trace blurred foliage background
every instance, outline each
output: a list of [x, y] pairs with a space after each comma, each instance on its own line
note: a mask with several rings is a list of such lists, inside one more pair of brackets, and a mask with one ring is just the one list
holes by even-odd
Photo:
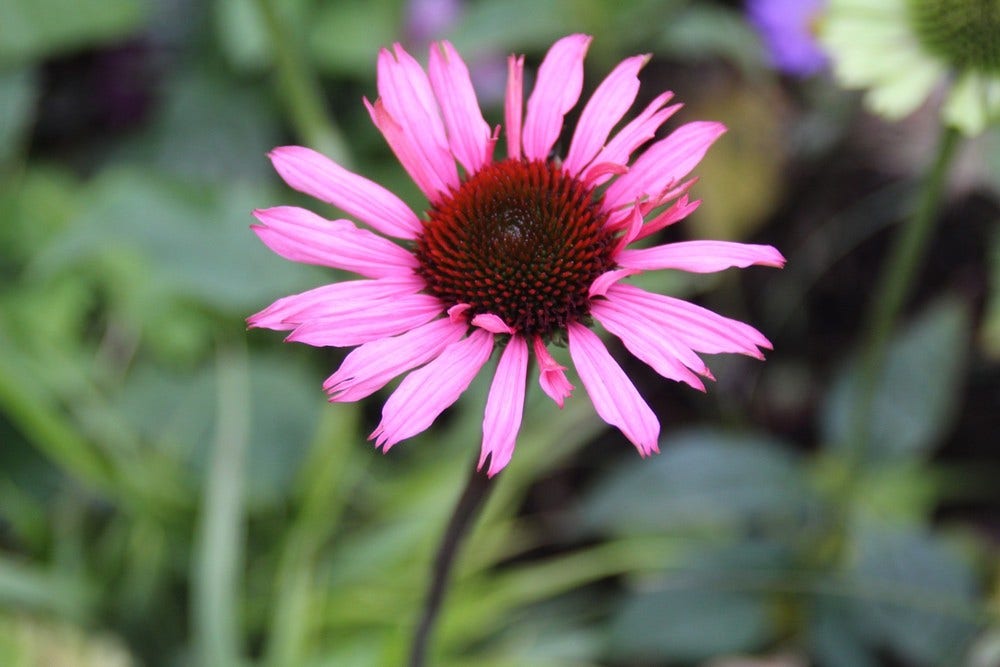
[[431, 555], [477, 449], [488, 378], [481, 378], [435, 428], [382, 457], [366, 441], [386, 392], [361, 405], [325, 405], [321, 384], [344, 352], [282, 344], [279, 333], [245, 330], [244, 318], [278, 297], [334, 280], [330, 273], [271, 256], [248, 229], [251, 209], [299, 200], [271, 171], [265, 152], [284, 143], [309, 144], [401, 194], [419, 211], [425, 206], [369, 121], [360, 97], [373, 98], [376, 50], [397, 40], [421, 56], [430, 38], [450, 38], [470, 63], [488, 120], [500, 122], [506, 53], [527, 52], [530, 72], [553, 39], [573, 31], [593, 33], [585, 95], [622, 56], [649, 52], [639, 104], [670, 88], [687, 104], [677, 120], [720, 119], [732, 128], [697, 171], [703, 207], [676, 234], [772, 243], [787, 255], [788, 267], [701, 278], [655, 277], [657, 287], [753, 323], [776, 343], [767, 363], [728, 357], [709, 360], [718, 379], [705, 396], [668, 382], [613, 348], [663, 421], [662, 454], [646, 461], [597, 418], [582, 391], [559, 412], [532, 387], [518, 450], [464, 550], [433, 649], [433, 665], [662, 665], [826, 667], [1000, 666], [1000, 363], [1000, 142], [995, 131], [965, 144], [949, 186], [934, 245], [892, 345], [867, 426], [871, 445], [857, 457], [840, 447], [854, 414], [852, 370], [867, 303], [895, 225], [906, 218], [937, 129], [933, 108], [893, 126], [867, 116], [827, 75], [792, 81], [770, 69], [738, 2], [570, 0], [0, 0], [0, 665], [42, 667], [400, 665], [422, 600]]

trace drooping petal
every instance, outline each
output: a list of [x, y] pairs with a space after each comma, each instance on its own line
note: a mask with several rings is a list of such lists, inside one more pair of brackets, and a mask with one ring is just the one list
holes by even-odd
[[434, 93], [440, 106], [447, 130], [450, 149], [469, 174], [475, 173], [487, 162], [490, 137], [490, 127], [483, 118], [466, 65], [450, 43], [443, 41], [430, 47], [429, 74]]
[[540, 337], [535, 336], [533, 342], [533, 349], [539, 365], [539, 383], [542, 389], [559, 407], [563, 408], [565, 398], [570, 397], [574, 387], [568, 380], [564, 372], [566, 368], [558, 363], [551, 355]]
[[704, 364], [692, 351], [681, 344], [638, 312], [622, 310], [609, 301], [595, 301], [591, 307], [591, 315], [611, 333], [620, 339], [631, 353], [666, 378], [685, 383], [698, 390], [705, 391], [704, 383], [681, 360], [681, 356], [694, 357], [704, 371]]
[[523, 107], [523, 80], [524, 56], [519, 56], [510, 55], [508, 59], [508, 77], [505, 100], [505, 119], [508, 153], [508, 157], [512, 159], [521, 159], [521, 143]]
[[590, 35], [574, 34], [560, 39], [549, 50], [539, 68], [535, 85], [527, 104], [522, 140], [524, 154], [529, 160], [545, 160], [561, 132], [564, 116], [578, 101], [583, 85], [583, 61], [591, 40]]
[[689, 201], [687, 195], [684, 195], [669, 207], [650, 220], [646, 221], [639, 233], [634, 240], [639, 240], [686, 218], [695, 210], [699, 207], [701, 200]]
[[487, 313], [485, 314], [479, 314], [473, 317], [470, 322], [472, 325], [486, 330], [492, 333], [499, 334], [511, 334], [515, 331], [508, 325], [498, 315]]
[[343, 312], [365, 303], [403, 298], [418, 293], [424, 286], [423, 280], [414, 275], [367, 280], [346, 281], [326, 285], [279, 299], [263, 310], [247, 318], [248, 326], [255, 328], [266, 328], [274, 330], [291, 330], [308, 320]]
[[617, 427], [636, 447], [641, 455], [645, 456], [658, 451], [659, 423], [655, 415], [639, 394], [635, 387], [621, 368], [614, 360], [596, 334], [576, 322], [568, 325], [569, 339], [569, 350], [575, 366], [597, 412], [606, 422]]
[[480, 470], [489, 456], [490, 464], [487, 473], [491, 478], [509, 463], [515, 447], [516, 439], [522, 421], [528, 360], [527, 344], [522, 336], [515, 335], [510, 338], [500, 360], [489, 393], [484, 415], [482, 448], [478, 466]]
[[280, 206], [275, 208], [254, 210], [254, 216], [262, 223], [251, 227], [270, 249], [283, 257], [292, 261], [341, 269], [354, 272], [367, 277], [376, 278], [397, 275], [411, 275], [417, 264], [416, 258], [408, 251], [385, 238], [358, 227], [348, 220], [328, 220], [308, 210], [290, 206]]
[[638, 73], [650, 57], [646, 55], [631, 57], [621, 62], [596, 89], [580, 115], [563, 167], [569, 174], [576, 176], [589, 164], [603, 147], [613, 127], [619, 122], [635, 100], [639, 89]]
[[610, 287], [627, 277], [637, 274], [642, 272], [635, 269], [613, 269], [602, 274], [595, 279], [591, 285], [588, 292], [588, 296], [592, 298], [596, 296], [605, 296]]
[[435, 297], [424, 294], [414, 294], [408, 296], [389, 300], [357, 302], [332, 314], [325, 313], [322, 318], [308, 320], [297, 327], [285, 339], [289, 342], [300, 342], [315, 346], [345, 347], [358, 345], [382, 338], [400, 334], [427, 323], [442, 313], [441, 302]]
[[[662, 107], [673, 97], [673, 93], [667, 92], [656, 97], [641, 113], [618, 132], [612, 138], [598, 154], [591, 164], [597, 165], [605, 163], [626, 165], [634, 151], [654, 137], [660, 126], [683, 105], [676, 104], [666, 108]], [[610, 174], [595, 180], [595, 184], [599, 185], [610, 178]]]
[[[445, 130], [428, 76], [418, 62], [396, 43], [392, 52], [382, 48], [379, 54], [377, 65], [377, 88], [386, 113], [402, 131], [389, 142], [394, 151], [399, 145], [411, 166], [403, 165], [419, 185], [426, 182], [431, 192], [424, 191], [433, 202], [459, 184], [458, 172], [447, 141]], [[379, 126], [385, 135], [385, 128]], [[409, 144], [404, 149], [402, 143]]]
[[308, 148], [296, 146], [284, 146], [272, 150], [269, 155], [277, 172], [290, 187], [341, 209], [382, 233], [399, 238], [414, 239], [422, 229], [419, 219], [401, 199], [381, 186], [340, 166], [321, 154]]
[[726, 129], [721, 123], [697, 121], [681, 126], [665, 138], [649, 147], [632, 165], [629, 171], [609, 186], [605, 194], [605, 207], [612, 208], [625, 205], [647, 196], [656, 196], [672, 185], [678, 183], [700, 162], [707, 150]]
[[739, 353], [763, 359], [759, 348], [771, 349], [772, 345], [760, 332], [745, 323], [725, 317], [705, 308], [677, 298], [651, 293], [631, 285], [619, 284], [608, 289], [607, 299], [635, 312], [640, 311], [687, 346], [696, 351], [709, 354], [722, 353]]
[[426, 430], [443, 411], [454, 403], [467, 388], [489, 357], [493, 347], [493, 335], [483, 330], [476, 329], [465, 339], [448, 345], [434, 360], [409, 374], [389, 398], [383, 408], [381, 421], [369, 438], [386, 451], [395, 444]]
[[761, 265], [781, 268], [785, 262], [784, 257], [773, 246], [721, 241], [698, 240], [671, 243], [640, 249], [625, 249], [616, 256], [616, 261], [623, 267], [643, 270], [674, 269], [697, 273], [711, 273], [734, 267], [744, 268], [753, 265]]
[[323, 387], [328, 393], [330, 401], [341, 402], [357, 401], [370, 395], [384, 386], [394, 378], [411, 369], [420, 366], [439, 355], [446, 346], [461, 339], [467, 330], [467, 325], [454, 323], [448, 318], [439, 318], [395, 337], [378, 339], [361, 345], [348, 354], [337, 371], [326, 380]]

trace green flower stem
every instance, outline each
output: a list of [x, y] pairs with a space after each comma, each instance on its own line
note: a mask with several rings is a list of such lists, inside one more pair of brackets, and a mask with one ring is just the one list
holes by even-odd
[[452, 567], [461, 542], [495, 485], [485, 472], [480, 472], [474, 464], [472, 470], [446, 529], [436, 555], [424, 608], [414, 636], [408, 663], [409, 667], [424, 667], [427, 649], [448, 583]]
[[282, 98], [287, 107], [290, 118], [301, 141], [326, 155], [343, 166], [350, 166], [350, 155], [340, 129], [326, 113], [322, 92], [313, 71], [297, 44], [293, 40], [287, 26], [273, 0], [257, 0], [269, 35]]
[[944, 127], [935, 159], [925, 178], [914, 216], [904, 227], [893, 248], [871, 307], [868, 331], [863, 350], [856, 396], [848, 442], [851, 468], [858, 466], [864, 459], [868, 445], [870, 423], [878, 380], [882, 374], [887, 351], [887, 343], [910, 290], [915, 276], [924, 258], [934, 227], [949, 167], [959, 142], [960, 134], [955, 128]]

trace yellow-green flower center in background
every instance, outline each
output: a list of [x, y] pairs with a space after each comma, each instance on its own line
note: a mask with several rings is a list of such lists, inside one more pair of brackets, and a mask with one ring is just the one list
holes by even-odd
[[925, 48], [953, 66], [957, 70], [971, 69], [986, 72], [1000, 73], [1000, 0], [908, 0], [908, 14], [915, 33]]

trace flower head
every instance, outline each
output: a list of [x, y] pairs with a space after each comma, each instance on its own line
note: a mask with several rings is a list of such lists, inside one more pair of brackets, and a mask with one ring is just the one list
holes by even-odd
[[810, 76], [822, 70], [827, 65], [827, 57], [817, 41], [816, 25], [827, 0], [750, 0], [747, 5], [748, 17], [761, 36], [773, 67], [785, 73], [797, 76]]
[[937, 86], [947, 86], [948, 92], [942, 111], [945, 122], [968, 135], [979, 134], [990, 123], [1000, 119], [1000, 3], [996, 0], [882, 0], [876, 3], [859, 0], [830, 0], [828, 13], [821, 25], [821, 39], [830, 52], [838, 78], [848, 87], [867, 88], [866, 103], [873, 111], [893, 120], [904, 117], [921, 105]]
[[382, 420], [370, 437], [384, 450], [428, 428], [466, 389], [497, 348], [502, 348], [485, 407], [480, 464], [493, 476], [510, 461], [521, 421], [530, 358], [536, 359], [541, 390], [561, 407], [574, 389], [563, 368], [551, 355], [547, 346], [567, 342], [571, 360], [600, 417], [621, 430], [643, 456], [657, 451], [659, 421], [591, 327], [596, 321], [660, 374], [704, 391], [702, 379], [713, 377], [697, 353], [737, 352], [757, 357], [771, 344], [755, 329], [690, 303], [621, 283], [622, 279], [647, 270], [670, 269], [702, 273], [757, 264], [781, 267], [785, 259], [771, 246], [707, 241], [680, 242], [635, 249], [630, 244], [686, 217], [700, 203], [687, 198], [693, 180], [684, 180], [725, 127], [713, 122], [686, 123], [633, 158], [680, 105], [667, 106], [672, 94], [662, 94], [616, 132], [612, 132], [635, 102], [645, 55], [624, 59], [599, 86], [584, 107], [564, 160], [551, 155], [567, 112], [576, 105], [582, 89], [584, 57], [591, 37], [573, 34], [554, 43], [542, 63], [525, 111], [522, 99], [523, 57], [509, 57], [505, 112], [506, 158], [493, 159], [499, 135], [484, 121], [465, 64], [448, 42], [432, 44], [427, 72], [399, 45], [378, 54], [378, 100], [366, 103], [375, 125], [430, 203], [423, 220], [392, 193], [305, 147], [281, 147], [270, 153], [275, 168], [290, 186], [345, 211], [372, 229], [344, 219], [329, 220], [304, 209], [285, 206], [257, 211], [254, 229], [265, 244], [286, 259], [353, 271], [364, 279], [334, 283], [281, 299], [248, 319], [251, 326], [291, 331], [286, 340], [321, 346], [356, 347], [323, 385], [332, 401], [355, 401], [370, 395], [400, 375], [407, 374], [383, 406]]

